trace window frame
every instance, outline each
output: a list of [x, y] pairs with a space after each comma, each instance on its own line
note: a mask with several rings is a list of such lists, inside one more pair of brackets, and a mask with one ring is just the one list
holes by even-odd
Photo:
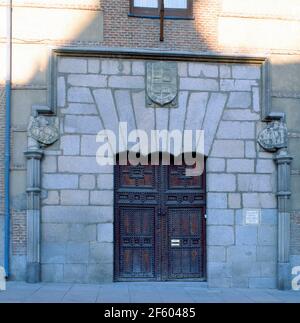
[[[161, 0], [158, 0], [158, 8], [136, 7], [134, 5], [134, 0], [129, 0], [130, 4], [130, 9], [129, 16], [145, 18], [151, 18], [156, 19], [160, 18], [160, 10]], [[193, 1], [191, 0], [187, 0], [187, 8], [185, 9], [178, 9], [174, 8], [174, 9], [165, 8], [165, 19], [181, 19], [185, 20], [194, 19], [193, 12]]]

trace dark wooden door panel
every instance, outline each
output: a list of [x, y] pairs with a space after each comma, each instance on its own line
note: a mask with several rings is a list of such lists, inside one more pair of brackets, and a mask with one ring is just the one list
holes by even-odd
[[185, 176], [185, 166], [140, 166], [115, 166], [115, 280], [160, 280], [192, 278], [204, 278], [205, 248], [205, 176], [194, 177]]
[[203, 224], [203, 210], [200, 208], [179, 208], [175, 209], [169, 209], [168, 214], [168, 248], [169, 278], [177, 279], [180, 278], [201, 278], [203, 275], [202, 267], [203, 263], [203, 248], [202, 244], [203, 238], [202, 228]]

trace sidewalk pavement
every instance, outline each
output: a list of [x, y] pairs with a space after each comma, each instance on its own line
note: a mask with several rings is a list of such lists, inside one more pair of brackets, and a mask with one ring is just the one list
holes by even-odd
[[233, 303], [294, 303], [300, 303], [300, 291], [281, 291], [274, 289], [264, 289], [208, 288], [204, 283], [190, 282], [177, 282], [129, 283], [93, 284], [40, 283], [36, 284], [29, 284], [22, 282], [7, 282], [7, 291], [0, 291], [0, 303], [105, 303]]

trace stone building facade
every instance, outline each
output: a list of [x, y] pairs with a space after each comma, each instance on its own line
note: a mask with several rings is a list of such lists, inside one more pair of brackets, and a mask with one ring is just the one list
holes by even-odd
[[[299, 25], [300, 9], [296, 1], [273, 4], [271, 0], [258, 1], [255, 6], [230, 0], [193, 0], [193, 20], [165, 20], [165, 41], [159, 42], [159, 19], [129, 17], [129, 1], [54, 1], [33, 0], [29, 2], [13, 1], [13, 57], [11, 197], [11, 240], [10, 275], [12, 279], [25, 280], [28, 275], [28, 259], [39, 253], [42, 281], [97, 282], [114, 281], [114, 167], [101, 167], [96, 164], [95, 155], [98, 145], [95, 138], [99, 130], [106, 128], [114, 130], [118, 121], [128, 121], [130, 128], [155, 129], [204, 129], [206, 134], [205, 142], [206, 166], [206, 252], [206, 276], [209, 286], [240, 287], [278, 287], [278, 257], [283, 256], [285, 262], [292, 266], [300, 265], [299, 220], [299, 134], [298, 125], [300, 118], [297, 107], [300, 95], [299, 64], [299, 44], [296, 33], [290, 32]], [[146, 62], [168, 60], [176, 63], [178, 74], [178, 109], [153, 109], [145, 106], [146, 90]], [[264, 150], [257, 142], [260, 133], [273, 120], [286, 122], [288, 130], [288, 151], [293, 160], [291, 164], [291, 195], [288, 208], [276, 193], [280, 191], [277, 181], [280, 165], [274, 158], [276, 153]], [[37, 147], [37, 143], [27, 138], [30, 117], [36, 117], [36, 111], [58, 119], [59, 125], [59, 140], [46, 147]], [[29, 190], [28, 173], [30, 177], [41, 162], [41, 193], [36, 195]], [[32, 214], [37, 214], [40, 220], [41, 240], [36, 242], [30, 234]], [[247, 211], [260, 211], [259, 223], [252, 225], [245, 223]], [[282, 214], [290, 214], [291, 221], [288, 232], [280, 232]], [[41, 155], [22, 154], [32, 149], [44, 148]], [[5, 34], [0, 34], [0, 52], [5, 53]], [[5, 22], [5, 1], [0, 1], [0, 15]], [[288, 253], [285, 245], [279, 245], [289, 233]], [[1, 116], [4, 112], [4, 95], [0, 96]], [[1, 229], [4, 225], [4, 213], [1, 208]], [[41, 198], [41, 205], [35, 205], [34, 197]], [[0, 129], [4, 129], [4, 118], [1, 118]], [[285, 280], [290, 281], [290, 275], [286, 271]], [[0, 170], [4, 163], [0, 155]], [[0, 69], [1, 81], [5, 72]], [[286, 8], [295, 8], [292, 14]], [[0, 135], [0, 148], [4, 141]], [[40, 250], [33, 247], [39, 244]]]

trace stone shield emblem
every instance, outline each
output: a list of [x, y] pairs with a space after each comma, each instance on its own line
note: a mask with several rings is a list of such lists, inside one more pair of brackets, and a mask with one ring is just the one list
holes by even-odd
[[146, 101], [148, 107], [177, 107], [178, 80], [177, 79], [177, 63], [173, 62], [147, 62], [147, 97]]
[[56, 117], [50, 117], [40, 116], [38, 117], [31, 117], [28, 128], [29, 135], [43, 145], [49, 145], [53, 143], [58, 140], [59, 136], [59, 125], [58, 118]]
[[282, 122], [278, 121], [273, 121], [275, 122], [270, 123], [267, 127], [260, 132], [258, 136], [258, 142], [262, 148], [263, 148], [268, 151], [272, 152], [278, 150], [278, 149], [287, 147], [287, 129], [286, 125]]

